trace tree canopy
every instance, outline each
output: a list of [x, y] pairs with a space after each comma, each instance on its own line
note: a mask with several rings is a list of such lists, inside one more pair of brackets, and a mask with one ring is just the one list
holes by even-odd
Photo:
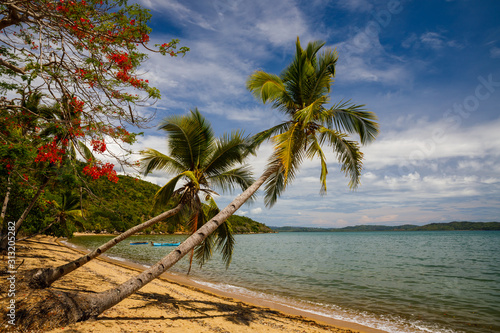
[[[152, 52], [174, 57], [187, 52], [188, 47], [179, 47], [179, 40], [175, 39], [168, 42], [150, 45], [150, 12], [137, 4], [128, 4], [126, 0], [87, 0], [76, 1], [58, 0], [5, 0], [0, 3], [0, 94], [0, 145], [0, 184], [10, 189], [27, 186], [34, 190], [32, 202], [38, 200], [48, 182], [67, 181], [72, 177], [81, 183], [89, 179], [95, 180], [104, 177], [113, 182], [117, 182], [117, 167], [109, 161], [117, 161], [122, 168], [126, 166], [138, 166], [136, 161], [130, 160], [126, 144], [131, 144], [135, 141], [137, 129], [147, 126], [153, 115], [139, 108], [152, 106], [160, 97], [160, 91], [149, 84], [141, 67]], [[2, 212], [4, 219], [10, 197], [10, 190], [6, 192]], [[120, 149], [109, 150], [110, 143], [117, 145]], [[78, 159], [86, 164], [82, 169], [77, 166]], [[16, 231], [23, 220], [24, 213], [16, 225]], [[29, 205], [24, 212], [28, 213], [33, 205]]]
[[[151, 86], [140, 71], [140, 67], [151, 51], [172, 56], [185, 53], [188, 49], [184, 47], [177, 49], [179, 41], [175, 39], [167, 43], [150, 46], [148, 23], [151, 17], [149, 11], [136, 4], [129, 5], [123, 0], [56, 1], [48, 0], [27, 1], [23, 0], [5, 0], [0, 5], [0, 91], [6, 96], [0, 99], [1, 117], [0, 146], [4, 146], [0, 153], [1, 167], [9, 172], [14, 170], [21, 157], [29, 157], [38, 162], [60, 163], [66, 148], [71, 142], [82, 157], [86, 155], [77, 141], [82, 141], [97, 153], [114, 155], [107, 147], [110, 141], [120, 144], [133, 142], [136, 136], [127, 130], [127, 125], [145, 126], [151, 118], [144, 112], [139, 112], [137, 107], [152, 105], [160, 96], [159, 90]], [[16, 131], [28, 128], [36, 139], [44, 129], [42, 125], [49, 125], [55, 128], [61, 128], [65, 134], [64, 140], [54, 133], [36, 148], [35, 153], [29, 154], [22, 147], [34, 147], [22, 141]], [[40, 96], [39, 103], [43, 105], [58, 105], [59, 113], [58, 117], [50, 117], [33, 111], [27, 104], [33, 94]], [[92, 160], [84, 171], [95, 178], [113, 173], [113, 165], [103, 163], [98, 160]], [[126, 159], [115, 156], [121, 163], [126, 163]], [[13, 152], [7, 153], [5, 147]]]

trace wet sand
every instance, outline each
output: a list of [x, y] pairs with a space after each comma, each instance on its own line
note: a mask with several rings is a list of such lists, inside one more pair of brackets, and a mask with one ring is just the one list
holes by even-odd
[[[354, 332], [367, 333], [384, 332], [356, 324], [319, 316], [261, 299], [246, 297], [218, 291], [199, 285], [185, 277], [166, 273], [162, 277], [150, 283], [133, 295], [103, 313], [95, 320], [72, 324], [67, 327], [55, 329], [49, 332], [208, 332], [334, 332], [343, 333]], [[73, 290], [88, 292], [98, 292], [106, 290], [124, 282], [143, 269], [140, 265], [111, 259], [101, 256], [54, 283], [51, 288], [64, 291]], [[24, 261], [19, 271], [33, 268], [60, 265], [81, 256], [83, 251], [69, 247], [52, 237], [40, 236], [33, 239], [18, 243], [16, 248], [18, 264]], [[2, 318], [0, 331], [5, 328], [5, 318]]]

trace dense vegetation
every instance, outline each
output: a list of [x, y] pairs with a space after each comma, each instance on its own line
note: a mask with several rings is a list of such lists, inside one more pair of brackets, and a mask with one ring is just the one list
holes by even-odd
[[[83, 218], [78, 219], [74, 226], [68, 226], [69, 231], [108, 233], [122, 232], [160, 213], [152, 210], [154, 194], [159, 190], [159, 186], [146, 181], [128, 176], [118, 176], [119, 180], [116, 184], [105, 179], [100, 179], [89, 183], [92, 194], [84, 192], [82, 196]], [[273, 232], [270, 228], [247, 217], [235, 215], [229, 219], [235, 233], [260, 233]], [[162, 222], [146, 230], [145, 233], [163, 233], [186, 232], [182, 228], [166, 222]], [[49, 188], [44, 197], [50, 200], [61, 201], [62, 193], [56, 188]], [[38, 211], [38, 215], [33, 214], [33, 222], [37, 216], [39, 221], [45, 219], [50, 222], [50, 212], [49, 209], [44, 217], [43, 212]], [[58, 226], [53, 226], [46, 232], [57, 235], [68, 235]], [[26, 227], [30, 226], [36, 223], [27, 223]], [[29, 233], [30, 229], [24, 232]]]
[[264, 224], [255, 221], [250, 218], [243, 216], [234, 215], [229, 218], [233, 229], [233, 232], [238, 234], [249, 233], [271, 233], [275, 232], [269, 227]]
[[271, 227], [272, 230], [279, 232], [346, 232], [381, 231], [451, 231], [480, 230], [500, 230], [500, 222], [473, 222], [463, 221], [459, 222], [455, 221], [454, 222], [444, 223], [433, 223], [422, 226], [412, 225], [387, 226], [379, 225], [364, 225], [352, 226], [341, 228], [322, 228], [300, 227], [285, 226], [283, 227]]
[[[100, 232], [104, 231], [111, 232], [117, 231], [122, 232], [153, 216], [151, 208], [153, 205], [153, 196], [160, 188], [159, 186], [146, 181], [127, 176], [119, 176], [119, 181], [115, 184], [102, 179], [92, 184], [94, 193], [103, 200], [99, 202], [92, 202], [87, 209], [89, 213], [87, 219], [88, 222], [84, 223], [85, 230], [89, 231]], [[233, 228], [234, 233], [264, 233], [273, 232], [270, 228], [247, 217], [234, 215], [229, 219]], [[146, 233], [164, 233], [185, 232], [185, 230], [177, 229], [167, 223], [160, 223], [146, 230]]]

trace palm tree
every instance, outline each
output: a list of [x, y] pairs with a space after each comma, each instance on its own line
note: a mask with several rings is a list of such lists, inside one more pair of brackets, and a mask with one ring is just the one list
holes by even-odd
[[[143, 223], [131, 228], [97, 248], [93, 251], [73, 261], [60, 266], [33, 270], [29, 274], [30, 285], [34, 288], [47, 288], [54, 282], [97, 257], [125, 239], [159, 222], [183, 212], [191, 211], [190, 220], [191, 230], [195, 231], [208, 220], [208, 217], [213, 216], [216, 209], [211, 202], [211, 196], [216, 193], [209, 187], [212, 185], [226, 191], [237, 185], [244, 189], [253, 182], [247, 167], [231, 168], [242, 162], [248, 153], [249, 141], [238, 132], [216, 139], [210, 125], [197, 110], [191, 112], [189, 116], [167, 118], [159, 127], [168, 133], [168, 144], [171, 158], [151, 148], [144, 151], [143, 165], [145, 174], [149, 173], [153, 170], [162, 170], [178, 174], [159, 190], [155, 196], [155, 211], [175, 201], [175, 207], [168, 210]], [[222, 251], [224, 261], [229, 264], [234, 243], [230, 225], [225, 224], [217, 231], [216, 240], [212, 237], [198, 247], [196, 255], [202, 265], [209, 258], [214, 244]], [[204, 193], [210, 208], [203, 210], [203, 206], [198, 194]], [[184, 180], [184, 184], [178, 189], [174, 188]]]
[[79, 195], [74, 195], [71, 191], [67, 191], [62, 194], [60, 203], [56, 201], [52, 201], [55, 211], [51, 222], [41, 230], [29, 236], [19, 240], [20, 241], [30, 238], [43, 233], [47, 230], [54, 225], [58, 226], [63, 229], [64, 229], [67, 234], [67, 230], [71, 229], [68, 223], [72, 223], [74, 224], [79, 223], [78, 218], [83, 216], [83, 211], [80, 206], [80, 199]]
[[263, 103], [272, 102], [273, 107], [285, 115], [288, 120], [260, 133], [255, 136], [255, 144], [259, 145], [270, 138], [274, 144], [274, 152], [268, 166], [275, 169], [266, 185], [265, 203], [271, 207], [288, 184], [293, 180], [304, 157], [312, 159], [319, 156], [321, 164], [320, 181], [322, 194], [327, 193], [326, 179], [328, 172], [326, 158], [322, 148], [323, 145], [331, 146], [336, 154], [342, 170], [350, 177], [349, 187], [354, 188], [359, 186], [362, 163], [362, 155], [357, 142], [350, 140], [348, 134], [358, 134], [363, 145], [374, 140], [378, 133], [377, 118], [375, 114], [364, 109], [364, 105], [357, 105], [342, 101], [329, 107], [325, 106], [330, 102], [330, 93], [335, 73], [335, 66], [338, 58], [335, 50], [327, 49], [322, 53], [318, 53], [325, 43], [318, 41], [309, 43], [306, 49], [302, 49], [299, 39], [297, 39], [295, 57], [292, 62], [279, 76], [261, 71], [257, 71], [247, 80], [247, 87], [257, 99], [261, 99]]
[[362, 154], [357, 143], [348, 139], [347, 134], [358, 134], [362, 143], [367, 143], [373, 140], [379, 132], [375, 115], [358, 106], [344, 101], [327, 108], [337, 57], [335, 51], [327, 48], [323, 53], [318, 54], [324, 42], [311, 42], [304, 51], [297, 39], [295, 56], [292, 62], [279, 76], [258, 71], [251, 75], [247, 83], [248, 88], [264, 102], [273, 102], [273, 107], [287, 115], [289, 120], [255, 136], [255, 144], [258, 145], [267, 139], [272, 140], [275, 149], [268, 166], [260, 178], [174, 250], [150, 268], [113, 289], [91, 295], [78, 294], [64, 297], [71, 297], [71, 302], [60, 300], [66, 304], [74, 304], [64, 316], [73, 320], [83, 320], [97, 316], [104, 311], [132, 294], [170, 268], [194, 248], [199, 245], [242, 205], [266, 182], [266, 204], [271, 205], [293, 179], [304, 157], [312, 158], [319, 155], [321, 166], [320, 178], [322, 191], [326, 191], [326, 179], [327, 169], [325, 156], [321, 148], [323, 143], [332, 147], [344, 171], [350, 178], [350, 186], [355, 187], [359, 184]]
[[[250, 141], [239, 132], [235, 132], [216, 138], [210, 125], [197, 109], [193, 109], [188, 116], [173, 116], [165, 119], [159, 127], [167, 133], [169, 155], [165, 155], [153, 149], [147, 149], [141, 153], [145, 156], [142, 160], [146, 175], [154, 170], [161, 170], [175, 175], [170, 181], [159, 190], [155, 196], [155, 208], [165, 205], [173, 199], [177, 202], [184, 202], [186, 213], [174, 216], [178, 222], [187, 221], [187, 227], [191, 234], [195, 232], [219, 211], [213, 197], [216, 193], [213, 188], [217, 187], [223, 191], [232, 190], [236, 185], [244, 190], [254, 182], [250, 172], [247, 166], [234, 167], [241, 164], [250, 151]], [[207, 237], [196, 249], [196, 257], [201, 265], [210, 258], [214, 244], [222, 251], [223, 259], [229, 266], [234, 245], [234, 240], [230, 224], [227, 220], [218, 227], [215, 233]], [[188, 274], [191, 268], [195, 248], [191, 252]]]

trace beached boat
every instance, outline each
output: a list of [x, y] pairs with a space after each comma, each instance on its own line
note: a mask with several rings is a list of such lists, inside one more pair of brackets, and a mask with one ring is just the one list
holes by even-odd
[[148, 242], [130, 242], [130, 245], [137, 245], [148, 244]]
[[181, 243], [180, 242], [176, 243], [161, 243], [151, 242], [151, 245], [156, 246], [179, 246]]

